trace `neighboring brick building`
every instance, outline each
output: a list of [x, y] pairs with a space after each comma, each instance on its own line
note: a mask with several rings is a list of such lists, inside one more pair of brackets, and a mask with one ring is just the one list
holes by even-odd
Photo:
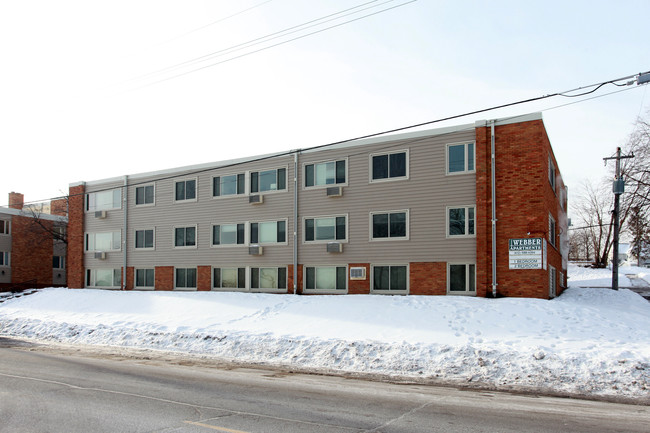
[[42, 213], [40, 207], [36, 211], [28, 207], [23, 208], [24, 199], [22, 194], [13, 192], [9, 196], [9, 208], [0, 207], [0, 290], [18, 289], [27, 287], [39, 287], [66, 286], [66, 247], [65, 243], [55, 239], [54, 231], [65, 233], [67, 222], [67, 203], [65, 199], [52, 201], [49, 206], [50, 213]]
[[[88, 182], [80, 182], [70, 185], [68, 244], [68, 283], [71, 288], [90, 287], [161, 290], [229, 290], [282, 293], [416, 294], [421, 295], [519, 296], [548, 298], [560, 293], [566, 282], [567, 195], [540, 113], [518, 117], [348, 142], [336, 145]], [[492, 201], [492, 178], [497, 198]]]

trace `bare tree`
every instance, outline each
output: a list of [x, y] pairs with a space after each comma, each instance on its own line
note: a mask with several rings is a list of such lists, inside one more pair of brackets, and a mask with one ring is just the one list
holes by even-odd
[[[30, 219], [30, 230], [36, 235], [33, 239], [41, 239], [48, 242], [52, 239], [53, 241], [62, 243], [67, 245], [67, 221], [68, 197], [66, 196], [50, 202], [50, 213], [45, 213], [42, 205], [28, 205], [22, 208], [22, 214], [26, 217]], [[44, 218], [44, 214], [55, 218]], [[52, 212], [56, 212], [54, 215]]]
[[611, 212], [613, 206], [612, 202], [613, 198], [607, 186], [602, 182], [595, 187], [589, 180], [583, 185], [581, 199], [573, 202], [574, 211], [577, 217], [581, 220], [579, 224], [582, 228], [587, 243], [591, 245], [591, 249], [594, 254], [594, 265], [598, 267], [606, 267], [613, 234], [613, 222]]

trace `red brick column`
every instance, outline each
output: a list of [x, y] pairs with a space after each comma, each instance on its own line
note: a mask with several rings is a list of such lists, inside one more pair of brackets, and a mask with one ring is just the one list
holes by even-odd
[[69, 288], [81, 288], [85, 287], [84, 248], [84, 207], [85, 185], [81, 185], [70, 187], [69, 191], [68, 208], [68, 220], [67, 237], [68, 241], [67, 248], [67, 284]]
[[197, 273], [197, 291], [211, 291], [211, 276], [212, 270], [211, 266], [198, 266]]
[[409, 293], [413, 295], [446, 295], [446, 262], [411, 262], [409, 265]]
[[491, 194], [491, 132], [489, 127], [476, 128], [476, 244], [476, 274], [477, 296], [481, 297], [486, 296], [486, 292], [491, 292], [492, 276], [491, 247], [492, 243], [491, 208], [492, 203]]
[[155, 290], [161, 290], [168, 291], [174, 289], [174, 266], [155, 266]]
[[[369, 263], [350, 263], [348, 266], [348, 294], [370, 294], [371, 269]], [[349, 280], [349, 269], [352, 267], [366, 267], [366, 280]]]
[[[125, 290], [133, 290], [134, 288], [134, 267], [127, 267], [126, 278], [125, 285], [124, 283]], [[122, 271], [123, 273], [123, 269], [122, 267]]]
[[[293, 294], [293, 277], [294, 279], [293, 270], [293, 265], [291, 264], [287, 266], [287, 293]], [[298, 265], [298, 269], [297, 276], [298, 279], [297, 284], [297, 290], [298, 294], [303, 294], [303, 265]]]

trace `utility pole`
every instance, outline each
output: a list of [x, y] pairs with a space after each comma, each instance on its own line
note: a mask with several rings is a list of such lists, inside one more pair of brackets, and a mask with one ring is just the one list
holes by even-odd
[[634, 158], [634, 155], [621, 156], [621, 147], [617, 147], [616, 157], [612, 157], [602, 158], [606, 161], [612, 159], [616, 159], [616, 170], [615, 179], [613, 183], [613, 191], [615, 198], [615, 202], [613, 214], [614, 218], [613, 262], [612, 271], [612, 290], [618, 290], [618, 267], [619, 237], [620, 221], [619, 217], [620, 205], [620, 196], [624, 191], [624, 180], [621, 176], [620, 169], [620, 159]]

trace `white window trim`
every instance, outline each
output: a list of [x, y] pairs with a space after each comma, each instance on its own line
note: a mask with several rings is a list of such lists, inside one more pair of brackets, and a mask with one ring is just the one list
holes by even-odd
[[[373, 294], [407, 295], [410, 293], [410, 267], [409, 263], [378, 263], [370, 265], [370, 293]], [[385, 267], [387, 266], [389, 267], [394, 266], [406, 266], [406, 290], [374, 290], [374, 267]]]
[[[371, 211], [369, 214], [369, 242], [387, 242], [406, 241], [410, 240], [410, 215], [409, 209], [402, 209], [400, 210], [378, 211]], [[406, 237], [395, 237], [377, 238], [373, 238], [373, 215], [378, 214], [390, 214], [393, 213], [406, 213]], [[389, 224], [389, 231], [390, 229], [390, 222]]]
[[[84, 278], [87, 279], [87, 272], [90, 271], [91, 273], [91, 281], [86, 281], [86, 288], [92, 288], [115, 289], [121, 289], [121, 279], [117, 283], [117, 285], [103, 286], [91, 285], [92, 280], [95, 279], [96, 281], [96, 276], [93, 275], [93, 272], [100, 270], [106, 270], [110, 269], [114, 272], [119, 269], [121, 274], [121, 269], [117, 268], [87, 268], [85, 273]], [[115, 281], [112, 282], [115, 284]]]
[[4, 264], [0, 265], [0, 267], [6, 268], [10, 268], [11, 266], [11, 252], [9, 251], [0, 251], [0, 255], [1, 253], [4, 257], [3, 256], [4, 262]]
[[[155, 227], [145, 227], [147, 228], [134, 229], [133, 234], [133, 250], [136, 251], [152, 251], [156, 249], [156, 231]], [[138, 248], [136, 245], [136, 239], [137, 237], [136, 232], [139, 231], [145, 231], [147, 230], [153, 230], [153, 245], [152, 247], [148, 247]]]
[[[408, 180], [410, 177], [410, 162], [409, 149], [402, 149], [393, 151], [385, 152], [377, 152], [369, 154], [369, 183], [378, 183], [399, 181]], [[388, 155], [401, 153], [405, 152], [406, 168], [406, 172], [405, 176], [395, 177], [390, 177], [382, 179], [373, 179], [373, 157], [376, 156]], [[347, 164], [346, 169], [347, 171]]]
[[[447, 143], [445, 146], [445, 174], [449, 176], [462, 175], [476, 172], [476, 152], [476, 141], [460, 141], [462, 142]], [[449, 147], [459, 145], [464, 145], [464, 171], [452, 172], [449, 171]], [[473, 144], [474, 152], [474, 169], [470, 170], [467, 169], [468, 161], [468, 157], [467, 144]]]
[[[178, 179], [174, 179], [173, 183], [172, 192], [173, 203], [192, 203], [198, 201], [199, 193], [199, 183], [197, 177], [188, 177], [190, 178]], [[195, 180], [195, 199], [186, 199], [176, 200], [176, 183], [190, 181]]]
[[[343, 158], [331, 159], [308, 162], [304, 162], [302, 165], [302, 170], [301, 172], [303, 181], [302, 182], [302, 190], [318, 190], [325, 189], [331, 187], [343, 187], [348, 186], [349, 172], [349, 161], [347, 157]], [[315, 165], [332, 162], [336, 163], [338, 161], [345, 161], [345, 183], [338, 183], [322, 185], [305, 186], [306, 178], [306, 165]]]
[[[211, 271], [211, 291], [220, 292], [248, 292], [250, 287], [249, 283], [250, 275], [250, 266], [226, 265], [222, 266], [212, 266]], [[237, 269], [240, 268], [245, 268], [244, 283], [244, 288], [227, 288], [215, 287], [214, 283], [214, 269]]]
[[[86, 192], [84, 196], [84, 213], [93, 213], [99, 211], [109, 211], [118, 210], [122, 209], [122, 203], [124, 199], [124, 195], [121, 187], [115, 187], [108, 189], [104, 189], [96, 191]], [[89, 196], [92, 194], [96, 194], [102, 192], [118, 190], [120, 190], [120, 198], [118, 206], [110, 207], [112, 208], [98, 209], [88, 209], [89, 205]]]
[[[136, 267], [133, 272], [133, 286], [134, 290], [155, 290], [155, 267], [152, 268]], [[137, 283], [137, 271], [140, 270], [147, 270], [151, 268], [154, 272], [154, 285], [152, 286], [137, 286], [136, 281]]]
[[[553, 247], [557, 249], [556, 240], [558, 233], [557, 221], [556, 220], [552, 215], [553, 214], [549, 213], [548, 230], [549, 228], [547, 240]], [[553, 236], [551, 236], [551, 222], [553, 223], [554, 231]]]
[[[174, 282], [174, 291], [187, 291], [189, 292], [194, 291], [198, 291], [198, 280], [199, 278], [198, 267], [190, 266], [187, 267], [183, 266], [175, 266], [174, 269], [174, 276], [173, 274]], [[178, 269], [195, 269], [196, 271], [196, 287], [177, 287], [176, 284], [176, 273]]]
[[[321, 264], [315, 265], [311, 264], [303, 265], [302, 281], [303, 283], [302, 288], [304, 293], [334, 294], [347, 294], [349, 289], [349, 266], [346, 264]], [[331, 290], [311, 289], [307, 289], [306, 286], [307, 281], [306, 274], [308, 267], [319, 268], [333, 267], [336, 268], [341, 267], [345, 267], [346, 271], [346, 281], [344, 290], [337, 289]]]
[[[215, 222], [211, 223], [210, 230], [210, 247], [218, 249], [221, 248], [237, 248], [246, 247], [250, 246], [250, 221], [241, 221], [239, 222]], [[244, 244], [225, 244], [213, 245], [213, 234], [214, 226], [232, 225], [236, 225], [239, 224], [244, 224]], [[219, 266], [216, 267], [219, 268]]]
[[[155, 206], [156, 202], [156, 187], [155, 182], [153, 183], [149, 183], [135, 186], [133, 192], [133, 205], [138, 208], [151, 207]], [[136, 199], [137, 201], [137, 188], [143, 187], [147, 187], [152, 185], [153, 189], [153, 203], [151, 203], [137, 204]]]
[[[309, 216], [303, 217], [302, 222], [302, 233], [303, 231], [302, 239], [302, 243], [307, 245], [316, 244], [326, 244], [330, 242], [348, 243], [349, 237], [349, 214], [345, 213], [347, 214], [342, 214], [314, 216]], [[331, 240], [319, 240], [307, 241], [306, 236], [305, 223], [307, 219], [335, 218], [338, 217], [346, 217], [345, 234], [346, 238], [342, 240], [333, 239]]]
[[[122, 244], [124, 240], [123, 235], [120, 228], [120, 230], [115, 230], [107, 232], [106, 231], [92, 232], [84, 232], [84, 253], [103, 252], [113, 252], [122, 250]], [[88, 235], [94, 235], [102, 233], [114, 233], [119, 231], [120, 235], [120, 240], [118, 248], [115, 248], [115, 245], [112, 245], [113, 249], [101, 250], [96, 249], [92, 250], [88, 249]]]
[[[250, 266], [247, 270], [248, 273], [246, 277], [249, 284], [249, 291], [253, 293], [287, 293], [289, 288], [289, 277], [290, 277], [287, 266], [261, 265], [257, 266]], [[272, 288], [253, 288], [252, 273], [252, 268], [263, 269], [263, 268], [278, 269], [282, 268], [286, 269], [286, 279], [287, 287], [274, 289]]]
[[[476, 288], [477, 268], [475, 262], [448, 262], [446, 270], [446, 289], [447, 295], [468, 296], [476, 296], [477, 293]], [[465, 275], [466, 283], [468, 282], [469, 266], [474, 264], [474, 291], [466, 291], [462, 292], [458, 291], [450, 291], [450, 265], [465, 265], [466, 267]]]
[[[282, 165], [271, 168], [254, 169], [245, 171], [246, 195], [261, 195], [281, 193], [285, 193], [289, 191], [289, 180], [290, 176], [289, 169], [288, 165]], [[251, 192], [251, 183], [250, 178], [252, 172], [258, 172], [258, 189], [259, 187], [259, 173], [266, 171], [276, 170], [276, 183], [277, 181], [277, 170], [285, 168], [285, 189], [281, 190], [273, 190], [265, 191]]]
[[0, 236], [10, 236], [11, 234], [11, 229], [12, 223], [11, 225], [11, 220], [7, 220], [3, 219], [1, 220], [4, 221], [5, 225], [5, 231], [7, 232], [0, 232]]
[[[60, 257], [59, 262], [59, 267], [54, 267], [53, 265], [53, 269], [60, 270], [64, 270], [66, 269], [65, 264], [66, 259], [66, 255], [60, 255], [54, 254], [53, 257]], [[60, 265], [63, 264], [63, 266]]]
[[[172, 248], [180, 250], [185, 249], [198, 249], [199, 233], [198, 228], [198, 224], [188, 225], [177, 225], [173, 226], [172, 231]], [[175, 232], [177, 228], [188, 228], [193, 226], [195, 229], [195, 246], [175, 246]]]
[[[244, 197], [249, 195], [249, 188], [250, 178], [249, 180], [250, 172], [248, 171], [243, 171], [243, 172], [220, 174], [211, 176], [210, 185], [210, 192], [212, 199], [219, 200], [223, 199], [227, 199], [237, 197]], [[214, 196], [214, 178], [218, 177], [220, 178], [230, 176], [236, 176], [241, 174], [245, 175], [244, 176], [244, 192], [241, 194], [234, 194]]]
[[[447, 206], [445, 211], [446, 233], [446, 237], [451, 239], [462, 238], [476, 238], [477, 225], [476, 222], [476, 205], [458, 205], [456, 206]], [[466, 234], [458, 235], [451, 235], [449, 229], [449, 209], [459, 209], [461, 208], [465, 209], [465, 230]], [[468, 221], [468, 209], [470, 208], [474, 209], [474, 234], [467, 234], [469, 228]]]
[[[288, 245], [290, 231], [289, 230], [289, 225], [288, 218], [279, 218], [281, 219], [258, 221], [252, 221], [248, 223], [248, 237], [247, 239], [248, 245], [273, 246], [276, 245], [284, 246]], [[250, 242], [251, 224], [258, 223], [258, 241], [259, 239], [259, 224], [272, 222], [276, 222], [276, 234], [277, 232], [277, 222], [284, 221], [285, 223], [285, 242], [265, 242], [267, 243], [260, 242], [254, 243]]]
[[[549, 153], [548, 160], [548, 171], [547, 175], [549, 183], [550, 186], [554, 193], [556, 193], [557, 179], [557, 169], [552, 159], [550, 154]], [[550, 175], [552, 174], [553, 176]]]

